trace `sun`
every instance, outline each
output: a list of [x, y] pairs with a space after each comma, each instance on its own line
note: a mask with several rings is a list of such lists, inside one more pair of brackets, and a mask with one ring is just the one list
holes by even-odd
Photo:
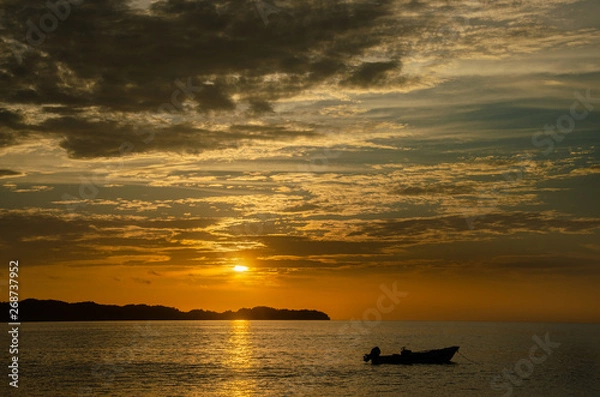
[[249, 270], [249, 268], [247, 266], [237, 265], [235, 266], [234, 266], [233, 270], [237, 272], [245, 272]]

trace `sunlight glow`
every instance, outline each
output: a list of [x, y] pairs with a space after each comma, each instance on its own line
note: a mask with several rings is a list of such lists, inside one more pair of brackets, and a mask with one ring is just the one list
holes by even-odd
[[237, 272], [244, 272], [248, 271], [248, 267], [246, 266], [245, 266], [238, 265], [234, 266], [233, 270]]

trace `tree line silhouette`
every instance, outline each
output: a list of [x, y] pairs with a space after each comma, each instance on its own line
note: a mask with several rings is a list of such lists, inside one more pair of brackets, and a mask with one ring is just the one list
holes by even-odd
[[[94, 302], [85, 302], [71, 303], [55, 300], [27, 299], [19, 302], [19, 321], [25, 322], [30, 321], [98, 321], [121, 320], [236, 320], [240, 319], [251, 320], [331, 320], [327, 314], [319, 311], [304, 309], [300, 310], [278, 309], [262, 306], [251, 308], [243, 308], [234, 312], [229, 310], [222, 313], [197, 309], [187, 312], [183, 312], [173, 307], [159, 306], [152, 306], [141, 304], [120, 306], [99, 304]], [[6, 322], [11, 322], [8, 317], [9, 311], [9, 302], [1, 302], [0, 306]]]

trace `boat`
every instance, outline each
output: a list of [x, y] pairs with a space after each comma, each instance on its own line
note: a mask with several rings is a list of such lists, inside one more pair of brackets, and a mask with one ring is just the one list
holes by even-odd
[[381, 350], [377, 347], [373, 348], [370, 353], [364, 355], [364, 361], [366, 362], [371, 361], [373, 365], [386, 364], [440, 364], [449, 363], [455, 353], [459, 350], [459, 346], [446, 347], [448, 348], [419, 351], [413, 351], [406, 349], [403, 347], [400, 354], [385, 355], [381, 355]]

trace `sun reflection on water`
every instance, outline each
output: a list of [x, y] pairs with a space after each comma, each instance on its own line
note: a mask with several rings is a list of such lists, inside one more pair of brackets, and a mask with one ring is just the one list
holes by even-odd
[[234, 320], [231, 323], [227, 349], [227, 357], [225, 363], [226, 367], [230, 370], [233, 378], [228, 388], [228, 395], [236, 397], [244, 397], [256, 394], [256, 384], [255, 377], [249, 376], [251, 372], [258, 370], [254, 364], [253, 349], [251, 338], [251, 326], [250, 321], [244, 320]]

